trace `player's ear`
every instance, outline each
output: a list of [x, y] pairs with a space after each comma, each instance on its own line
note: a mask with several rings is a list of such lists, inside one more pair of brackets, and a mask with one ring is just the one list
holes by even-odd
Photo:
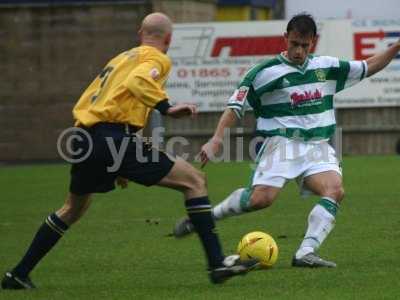
[[317, 34], [315, 37], [314, 35], [312, 42], [314, 46], [317, 42], [318, 38]]
[[166, 54], [168, 50], [171, 42], [172, 36], [172, 34], [171, 33], [167, 33], [164, 38], [164, 51]]
[[169, 46], [171, 42], [172, 36], [172, 35], [173, 34], [170, 33], [166, 34], [166, 35], [164, 39], [164, 42], [165, 46]]
[[288, 34], [286, 31], [284, 34], [284, 39], [287, 46], [288, 44]]
[[316, 36], [315, 35], [312, 39], [311, 46], [310, 44], [310, 49], [311, 49], [316, 45], [318, 37]]

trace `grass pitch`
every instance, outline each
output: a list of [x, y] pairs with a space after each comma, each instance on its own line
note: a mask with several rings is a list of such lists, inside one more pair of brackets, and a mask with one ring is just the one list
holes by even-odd
[[[196, 235], [179, 241], [167, 236], [176, 220], [184, 214], [182, 196], [176, 192], [158, 188], [146, 188], [133, 184], [126, 190], [118, 190], [105, 195], [96, 195], [91, 208], [85, 217], [71, 229], [31, 275], [38, 290], [12, 292], [0, 290], [0, 299], [119, 299], [345, 299], [399, 299], [400, 249], [400, 162], [398, 157], [349, 157], [344, 159], [344, 171], [346, 198], [338, 214], [337, 226], [321, 249], [320, 255], [338, 263], [338, 269], [297, 269], [290, 267], [290, 261], [304, 234], [307, 216], [317, 198], [301, 200], [295, 184], [288, 184], [272, 208], [217, 223], [226, 254], [234, 252], [241, 237], [248, 232], [258, 230], [269, 232], [276, 239], [280, 252], [277, 264], [271, 270], [255, 271], [242, 278], [235, 278], [220, 286], [210, 285], [205, 270], [205, 260]], [[25, 251], [38, 227], [47, 215], [55, 210], [62, 204], [69, 182], [69, 167], [64, 165], [4, 167], [0, 170], [0, 272], [4, 271], [13, 266]], [[210, 196], [214, 203], [218, 202], [234, 189], [247, 184], [250, 173], [249, 163], [226, 163], [207, 166]]]

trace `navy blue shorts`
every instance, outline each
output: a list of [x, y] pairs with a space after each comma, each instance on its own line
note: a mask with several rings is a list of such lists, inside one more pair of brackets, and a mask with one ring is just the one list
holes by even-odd
[[152, 147], [150, 143], [145, 143], [142, 138], [135, 135], [135, 127], [123, 125], [125, 124], [99, 123], [89, 128], [83, 128], [88, 134], [89, 139], [84, 137], [79, 140], [75, 139], [73, 142], [73, 150], [82, 153], [88, 153], [91, 147], [90, 155], [82, 161], [78, 162], [72, 164], [71, 173], [70, 192], [77, 195], [81, 195], [91, 193], [104, 193], [115, 189], [115, 180], [119, 176], [146, 186], [150, 186], [159, 183], [161, 179], [167, 175], [173, 167], [174, 163], [165, 153]]

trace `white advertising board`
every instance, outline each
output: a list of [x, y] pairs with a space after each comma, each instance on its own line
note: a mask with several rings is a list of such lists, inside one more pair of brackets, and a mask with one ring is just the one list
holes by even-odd
[[[287, 21], [254, 21], [248, 22], [201, 23], [179, 24], [174, 27], [173, 40], [169, 51], [169, 55], [174, 63], [167, 85], [167, 89], [172, 103], [196, 103], [200, 111], [219, 111], [224, 109], [228, 99], [247, 70], [260, 61], [273, 57], [285, 49], [285, 42], [283, 36]], [[400, 20], [332, 20], [318, 23], [318, 41], [313, 52], [318, 55], [329, 55], [348, 60], [357, 59], [365, 59], [372, 55], [381, 51], [400, 38]], [[340, 93], [335, 98], [337, 107], [400, 106], [400, 54], [383, 71], [365, 80], [361, 83]]]

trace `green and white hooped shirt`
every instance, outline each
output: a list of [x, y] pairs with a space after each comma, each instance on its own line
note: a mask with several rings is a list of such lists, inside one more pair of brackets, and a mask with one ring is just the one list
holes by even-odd
[[334, 94], [359, 82], [367, 76], [367, 63], [363, 61], [342, 61], [335, 57], [323, 56], [309, 56], [302, 66], [293, 64], [281, 54], [274, 58], [265, 61], [255, 66], [249, 70], [230, 99], [227, 106], [235, 111], [239, 118], [243, 117], [247, 102], [252, 107], [257, 120], [257, 133], [263, 136], [281, 136], [309, 141], [316, 141], [327, 140], [334, 133], [336, 125], [333, 98]]

